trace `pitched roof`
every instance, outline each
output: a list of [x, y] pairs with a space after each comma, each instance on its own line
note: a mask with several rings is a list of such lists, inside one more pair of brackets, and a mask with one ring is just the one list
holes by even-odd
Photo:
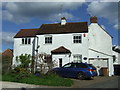
[[2, 56], [8, 56], [13, 57], [13, 50], [11, 49], [6, 49], [3, 53], [2, 51]]
[[62, 46], [58, 48], [51, 51], [52, 54], [60, 54], [67, 53], [71, 53], [70, 50], [65, 48], [65, 47]]
[[86, 22], [78, 22], [74, 23], [67, 23], [64, 25], [59, 24], [61, 23], [53, 24], [42, 24], [40, 28], [34, 29], [21, 29], [14, 37], [14, 38], [29, 37], [35, 37], [36, 35], [51, 34], [55, 34], [70, 33], [83, 33], [88, 32], [88, 23]]
[[13, 37], [15, 38], [28, 37], [35, 37], [37, 32], [39, 29], [22, 29]]
[[41, 25], [39, 32], [38, 30], [37, 35], [46, 34], [56, 34], [69, 33], [83, 33], [88, 32], [88, 23], [86, 22], [76, 22], [74, 23], [67, 23], [64, 25], [59, 24], [61, 23], [53, 24], [42, 24], [42, 27]]

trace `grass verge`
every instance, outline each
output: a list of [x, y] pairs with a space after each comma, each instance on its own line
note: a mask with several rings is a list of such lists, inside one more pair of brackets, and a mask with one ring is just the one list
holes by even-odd
[[22, 78], [18, 78], [18, 75], [8, 74], [4, 74], [6, 75], [2, 75], [2, 81], [5, 81], [16, 82], [29, 84], [40, 85], [55, 86], [69, 86], [73, 85], [73, 81], [71, 79], [59, 77], [59, 76], [51, 74], [52, 75], [42, 76], [38, 76], [40, 77], [31, 74], [29, 77]]

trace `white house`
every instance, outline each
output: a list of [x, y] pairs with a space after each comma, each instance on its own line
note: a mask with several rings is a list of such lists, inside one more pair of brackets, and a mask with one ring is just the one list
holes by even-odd
[[42, 24], [40, 28], [36, 29], [22, 29], [15, 35], [14, 40], [14, 51], [13, 66], [14, 64], [16, 65], [18, 64], [15, 59], [17, 55], [18, 56], [25, 53], [30, 54], [32, 56], [36, 55], [36, 51], [37, 49], [38, 53], [44, 53], [51, 54], [52, 56], [52, 60], [54, 60], [57, 62], [57, 66], [60, 67], [69, 62], [82, 62], [91, 63], [96, 66], [96, 67], [100, 76], [100, 71], [103, 67], [104, 70], [107, 70], [108, 75], [111, 76], [113, 75], [113, 64], [112, 45], [112, 38], [97, 22], [97, 17], [95, 17], [95, 16], [90, 18], [90, 23], [89, 27], [87, 22], [71, 22], [73, 23], [67, 22], [67, 21], [65, 17], [61, 18], [61, 22], [60, 23], [52, 24]]
[[115, 58], [113, 60], [114, 63], [112, 64], [116, 65], [120, 65], [120, 47], [115, 45], [114, 47], [113, 45], [113, 51], [112, 51]]
[[113, 46], [113, 52], [112, 50], [114, 58], [113, 60], [114, 70], [115, 75], [120, 75], [120, 47], [116, 45]]

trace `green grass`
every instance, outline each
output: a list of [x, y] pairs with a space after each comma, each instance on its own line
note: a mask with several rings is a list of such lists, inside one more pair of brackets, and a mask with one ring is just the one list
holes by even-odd
[[74, 83], [73, 82], [71, 79], [65, 78], [60, 77], [56, 75], [50, 75], [38, 77], [33, 75], [31, 75], [28, 77], [17, 79], [18, 75], [8, 74], [6, 74], [2, 76], [2, 81], [6, 81], [15, 82], [24, 83], [37, 85], [41, 85], [56, 86], [70, 86]]
[[2, 75], [0, 73], [0, 81], [2, 81]]

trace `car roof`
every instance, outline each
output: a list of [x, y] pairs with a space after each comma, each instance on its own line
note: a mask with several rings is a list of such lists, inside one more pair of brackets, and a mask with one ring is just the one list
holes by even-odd
[[87, 66], [87, 63], [82, 63], [76, 62], [72, 62], [67, 64], [86, 64]]

